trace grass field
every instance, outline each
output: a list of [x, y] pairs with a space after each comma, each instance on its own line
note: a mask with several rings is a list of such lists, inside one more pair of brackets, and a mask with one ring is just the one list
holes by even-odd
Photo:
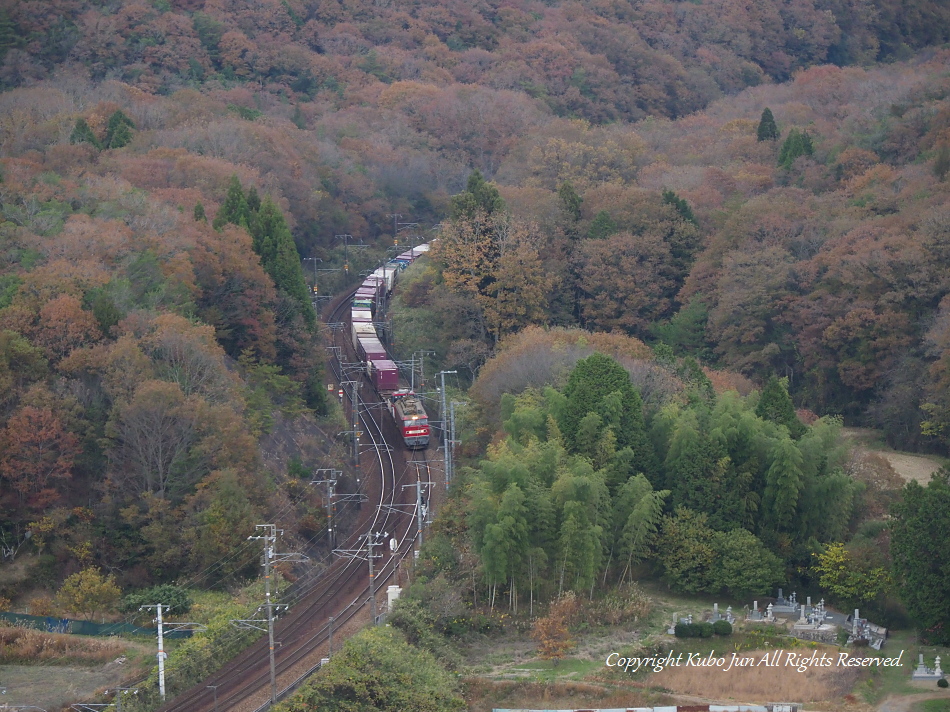
[[921, 649], [911, 631], [897, 631], [890, 635], [881, 655], [894, 656], [901, 650], [905, 650], [901, 667], [872, 669], [866, 678], [855, 688], [854, 693], [871, 704], [875, 704], [892, 695], [915, 695], [933, 692], [937, 690], [935, 683], [913, 682], [910, 675], [916, 666], [919, 652], [924, 653], [927, 664], [933, 666], [934, 655], [940, 655], [945, 660], [950, 653], [950, 649], [929, 647]]
[[950, 712], [950, 699], [936, 699], [923, 701], [914, 705], [913, 712]]

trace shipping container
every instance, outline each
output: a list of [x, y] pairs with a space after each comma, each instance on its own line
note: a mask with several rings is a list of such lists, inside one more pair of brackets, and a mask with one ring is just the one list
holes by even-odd
[[361, 361], [382, 360], [387, 360], [389, 357], [384, 347], [377, 337], [362, 337], [357, 342], [357, 351]]
[[395, 363], [389, 360], [374, 360], [368, 362], [368, 373], [371, 381], [378, 392], [384, 395], [398, 389], [399, 379], [399, 374], [398, 369]]
[[378, 338], [374, 325], [370, 322], [353, 321], [351, 325], [352, 342], [355, 349], [359, 351], [358, 340], [367, 338], [374, 339]]

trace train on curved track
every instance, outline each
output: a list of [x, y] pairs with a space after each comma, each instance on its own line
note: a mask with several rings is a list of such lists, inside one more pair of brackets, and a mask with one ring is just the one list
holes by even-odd
[[411, 449], [423, 449], [427, 447], [430, 437], [428, 417], [421, 399], [410, 389], [400, 388], [398, 367], [390, 358], [377, 332], [374, 317], [393, 290], [399, 273], [428, 251], [429, 245], [423, 244], [401, 254], [366, 277], [354, 294], [351, 307], [351, 335], [354, 348], [364, 366], [366, 376], [386, 403], [389, 412], [399, 431], [405, 445]]

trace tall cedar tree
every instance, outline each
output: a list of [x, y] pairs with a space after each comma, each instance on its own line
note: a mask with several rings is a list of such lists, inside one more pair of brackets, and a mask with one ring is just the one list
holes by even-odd
[[308, 326], [312, 328], [315, 322], [315, 315], [311, 306], [309, 292], [302, 270], [300, 258], [285, 218], [280, 210], [268, 196], [261, 204], [254, 189], [249, 195], [248, 207], [254, 204], [261, 205], [258, 212], [250, 212], [255, 251], [260, 255], [262, 264], [277, 286], [296, 301]]
[[950, 173], [950, 144], [944, 143], [938, 149], [933, 167], [933, 173], [942, 183], [946, 178], [947, 174]]
[[248, 204], [239, 180], [236, 175], [231, 177], [224, 203], [220, 207], [212, 224], [215, 229], [219, 230], [228, 223], [249, 228], [249, 211]]
[[88, 143], [98, 149], [102, 149], [102, 145], [84, 118], [78, 118], [69, 139], [71, 144]]
[[104, 144], [106, 148], [121, 148], [129, 144], [132, 138], [132, 129], [135, 129], [134, 123], [123, 111], [117, 110], [110, 117], [108, 121], [106, 134]]
[[766, 107], [763, 111], [757, 129], [757, 141], [763, 141], [768, 140], [775, 141], [779, 139], [780, 134], [772, 113], [770, 109]]
[[588, 238], [593, 239], [603, 239], [610, 236], [618, 231], [618, 227], [608, 211], [602, 210], [597, 214], [592, 221], [588, 231]]
[[934, 475], [925, 488], [912, 480], [905, 485], [902, 500], [892, 508], [891, 533], [891, 556], [901, 597], [909, 612], [932, 644], [950, 645], [950, 567], [947, 563], [947, 553], [950, 549], [950, 469], [945, 468]]
[[262, 265], [273, 280], [276, 286], [296, 302], [308, 327], [312, 328], [316, 319], [311, 303], [298, 252], [284, 215], [269, 196], [261, 201], [255, 188], [251, 187], [246, 196], [237, 177], [232, 175], [225, 200], [214, 219], [213, 225], [217, 230], [230, 223], [243, 227], [251, 233], [253, 240], [253, 250], [259, 255]]
[[585, 359], [580, 360], [572, 371], [564, 391], [566, 403], [558, 424], [570, 449], [576, 451], [579, 445], [578, 434], [581, 421], [590, 413], [597, 413], [610, 422], [611, 414], [605, 411], [611, 403], [610, 395], [620, 393], [620, 413], [615, 434], [618, 449], [630, 447], [635, 455], [634, 466], [636, 471], [653, 472], [653, 453], [646, 435], [640, 394], [633, 386], [625, 369], [613, 359], [600, 353], [595, 353]]
[[808, 429], [797, 417], [794, 406], [788, 392], [786, 379], [779, 379], [773, 375], [769, 379], [761, 394], [756, 410], [756, 415], [764, 419], [786, 427], [793, 439], [800, 439]]
[[664, 190], [662, 194], [662, 199], [664, 203], [672, 206], [683, 219], [696, 225], [698, 224], [694, 214], [688, 203], [685, 199], [681, 198], [672, 190]]
[[479, 212], [483, 212], [486, 216], [490, 216], [497, 212], [505, 211], [505, 204], [497, 188], [492, 184], [486, 182], [480, 171], [475, 170], [469, 177], [465, 191], [453, 197], [452, 201], [451, 216], [453, 221], [468, 220], [474, 219]]
[[802, 156], [810, 156], [813, 152], [813, 143], [807, 131], [800, 131], [797, 129], [792, 129], [789, 133], [780, 150], [777, 164], [788, 171], [796, 159]]
[[559, 206], [561, 211], [570, 222], [576, 223], [582, 218], [581, 207], [583, 200], [578, 194], [570, 181], [563, 181], [558, 189]]

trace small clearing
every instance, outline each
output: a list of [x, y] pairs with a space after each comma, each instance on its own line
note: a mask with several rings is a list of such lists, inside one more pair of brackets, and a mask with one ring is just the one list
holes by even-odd
[[7, 690], [2, 703], [12, 705], [32, 705], [45, 710], [57, 710], [72, 703], [92, 701], [99, 690], [121, 686], [129, 672], [123, 665], [109, 664], [93, 669], [86, 667], [50, 665], [0, 665], [3, 685]]
[[869, 428], [861, 428], [847, 427], [842, 429], [843, 437], [854, 440], [856, 450], [866, 452], [872, 452], [886, 459], [894, 469], [897, 474], [906, 481], [914, 480], [923, 485], [929, 482], [932, 474], [941, 468], [943, 464], [939, 458], [932, 456], [898, 452], [886, 449], [877, 442], [880, 436], [879, 432]]

